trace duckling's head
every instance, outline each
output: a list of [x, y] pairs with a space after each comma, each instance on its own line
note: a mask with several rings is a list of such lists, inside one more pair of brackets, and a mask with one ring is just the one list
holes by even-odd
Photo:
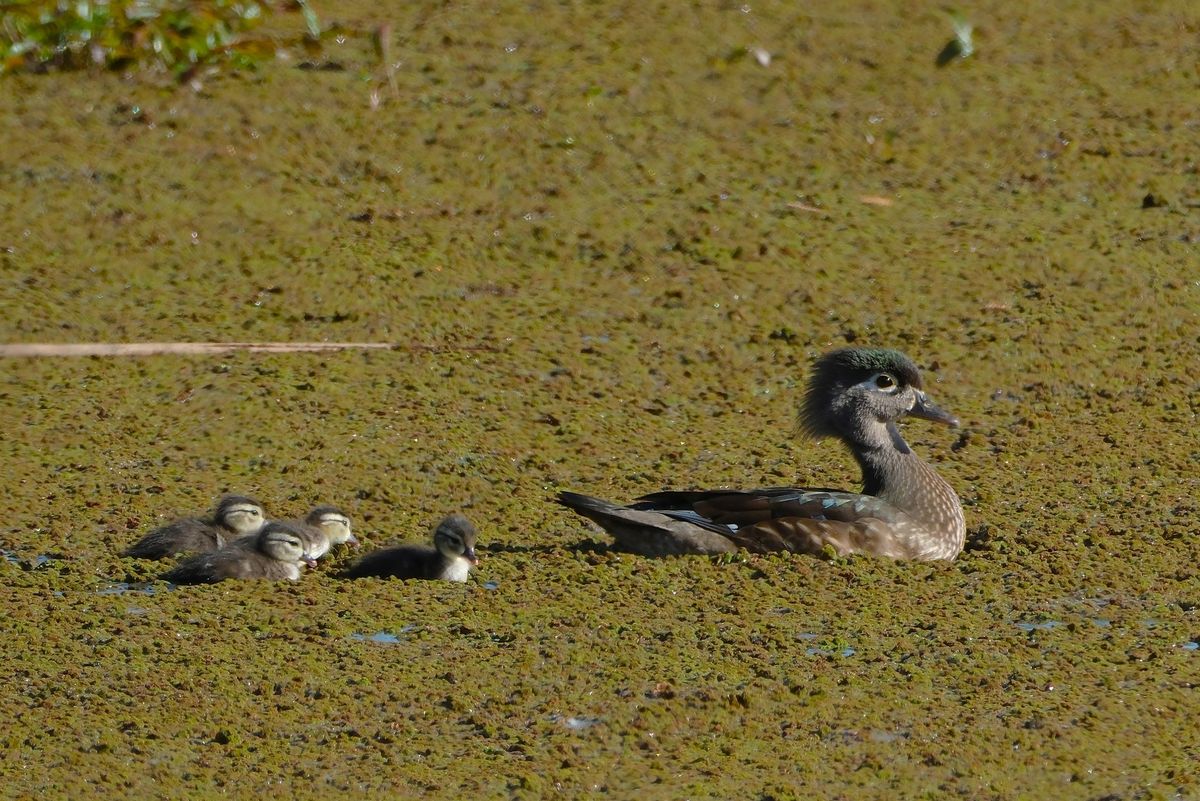
[[441, 520], [434, 532], [434, 544], [438, 551], [448, 558], [464, 558], [472, 565], [478, 564], [478, 558], [475, 552], [475, 547], [477, 540], [477, 531], [467, 518], [460, 514], [453, 514]]
[[297, 563], [302, 562], [311, 567], [316, 566], [316, 561], [307, 551], [304, 538], [292, 527], [280, 522], [271, 522], [266, 525], [257, 537], [257, 549], [274, 560], [287, 563]]
[[256, 534], [261, 530], [265, 522], [265, 512], [261, 504], [255, 500], [246, 496], [226, 495], [219, 500], [214, 518], [221, 524], [241, 536]]
[[331, 545], [344, 544], [357, 548], [360, 543], [353, 534], [350, 520], [341, 510], [335, 507], [326, 505], [314, 508], [305, 518], [305, 522], [324, 531]]
[[799, 431], [812, 438], [835, 436], [851, 441], [861, 442], [868, 432], [877, 431], [907, 414], [954, 426], [958, 424], [957, 419], [934, 404], [923, 391], [919, 370], [907, 356], [895, 350], [876, 348], [843, 348], [815, 359], [798, 421]]

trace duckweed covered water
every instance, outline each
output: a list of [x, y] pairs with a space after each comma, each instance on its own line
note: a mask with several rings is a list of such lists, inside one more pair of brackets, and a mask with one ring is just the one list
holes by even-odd
[[[4, 360], [0, 392], [6, 477], [0, 567], [3, 793], [11, 797], [202, 797], [284, 790], [291, 796], [757, 798], [1185, 799], [1200, 796], [1197, 701], [1200, 582], [1200, 378], [1195, 13], [1189, 4], [985, 4], [965, 10], [975, 52], [938, 69], [933, 60], [954, 31], [943, 12], [896, 5], [344, 4], [318, 12], [358, 31], [385, 25], [393, 40], [395, 95], [364, 36], [331, 45], [317, 71], [282, 62], [208, 80], [199, 94], [112, 75], [7, 76], [0, 87], [5, 154], [0, 163], [0, 326], [4, 341], [390, 341], [394, 351]], [[855, 466], [835, 445], [790, 437], [805, 366], [815, 354], [846, 343], [898, 346], [924, 367], [932, 397], [965, 421], [960, 433], [909, 422], [904, 435], [959, 491], [968, 514], [969, 549], [952, 565], [778, 556], [650, 560], [610, 551], [599, 534], [548, 501], [562, 487], [622, 499], [668, 487], [800, 484], [853, 487]], [[460, 508], [480, 527], [482, 563], [467, 585], [337, 579], [344, 553], [295, 584], [230, 583], [165, 591], [156, 564], [117, 555], [151, 526], [206, 509], [222, 491], [251, 492], [282, 518], [327, 501], [345, 507], [367, 547], [425, 540], [441, 515]]]

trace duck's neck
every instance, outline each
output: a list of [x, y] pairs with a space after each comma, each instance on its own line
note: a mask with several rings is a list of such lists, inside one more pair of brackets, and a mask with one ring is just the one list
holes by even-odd
[[907, 483], [904, 479], [920, 461], [907, 445], [894, 423], [878, 424], [847, 439], [846, 443], [862, 469], [864, 494], [885, 497], [895, 503], [897, 499], [891, 497], [896, 489]]
[[894, 423], [878, 424], [868, 435], [848, 443], [863, 473], [863, 493], [879, 497], [919, 519], [944, 516], [942, 508], [930, 509], [930, 501], [936, 498], [938, 507], [949, 506], [960, 509], [956, 494], [934, 469], [918, 457], [908, 446]]

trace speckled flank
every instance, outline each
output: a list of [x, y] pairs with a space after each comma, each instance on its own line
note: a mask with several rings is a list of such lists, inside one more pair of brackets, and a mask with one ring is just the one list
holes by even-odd
[[[0, 79], [0, 339], [8, 341], [394, 341], [394, 352], [0, 361], [0, 508], [0, 795], [15, 798], [291, 797], [763, 799], [1190, 799], [1200, 797], [1196, 727], [1200, 585], [1200, 292], [1194, 3], [972, 3], [975, 55], [938, 70], [933, 61], [954, 30], [936, 5], [768, 3], [357, 3], [315, 4], [349, 31], [391, 30], [398, 97], [393, 97], [367, 36], [332, 41], [311, 70], [280, 59], [243, 74], [205, 79], [202, 93], [106, 74], [16, 76]], [[897, 348], [915, 359], [931, 397], [962, 418], [961, 430], [906, 422], [904, 436], [964, 500], [968, 547], [953, 564], [739, 554], [655, 559], [611, 552], [590, 525], [550, 501], [561, 488], [626, 499], [669, 487], [854, 485], [858, 467], [840, 448], [789, 438], [812, 356], [848, 344]], [[425, 540], [438, 519], [461, 509], [480, 530], [481, 562], [466, 583], [339, 580], [353, 554], [338, 548], [295, 583], [246, 581], [173, 589], [152, 580], [166, 565], [118, 556], [146, 530], [210, 506], [224, 492], [254, 495], [275, 518], [300, 518], [316, 503], [338, 504], [367, 548]]]
[[[931, 467], [911, 452], [902, 458], [909, 468], [894, 471], [896, 482], [884, 496], [891, 502], [911, 511], [922, 524], [913, 527], [919, 532], [912, 537], [913, 549], [918, 554], [915, 558], [952, 558], [957, 555], [963, 544], [965, 533], [965, 524], [963, 511], [953, 489], [942, 480]], [[956, 536], [949, 538], [930, 537], [922, 531], [954, 531]]]

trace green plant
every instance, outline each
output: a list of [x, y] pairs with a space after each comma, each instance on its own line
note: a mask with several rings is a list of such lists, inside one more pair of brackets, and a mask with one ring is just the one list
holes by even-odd
[[[31, 0], [27, 2], [0, 3], [0, 72], [95, 68], [122, 70], [142, 66], [159, 67], [182, 79], [192, 75], [197, 68], [225, 60], [244, 65], [257, 56], [274, 52], [275, 42], [247, 35], [275, 8], [262, 0]], [[320, 23], [306, 0], [300, 0], [296, 5], [304, 14], [309, 37], [320, 38]]]

